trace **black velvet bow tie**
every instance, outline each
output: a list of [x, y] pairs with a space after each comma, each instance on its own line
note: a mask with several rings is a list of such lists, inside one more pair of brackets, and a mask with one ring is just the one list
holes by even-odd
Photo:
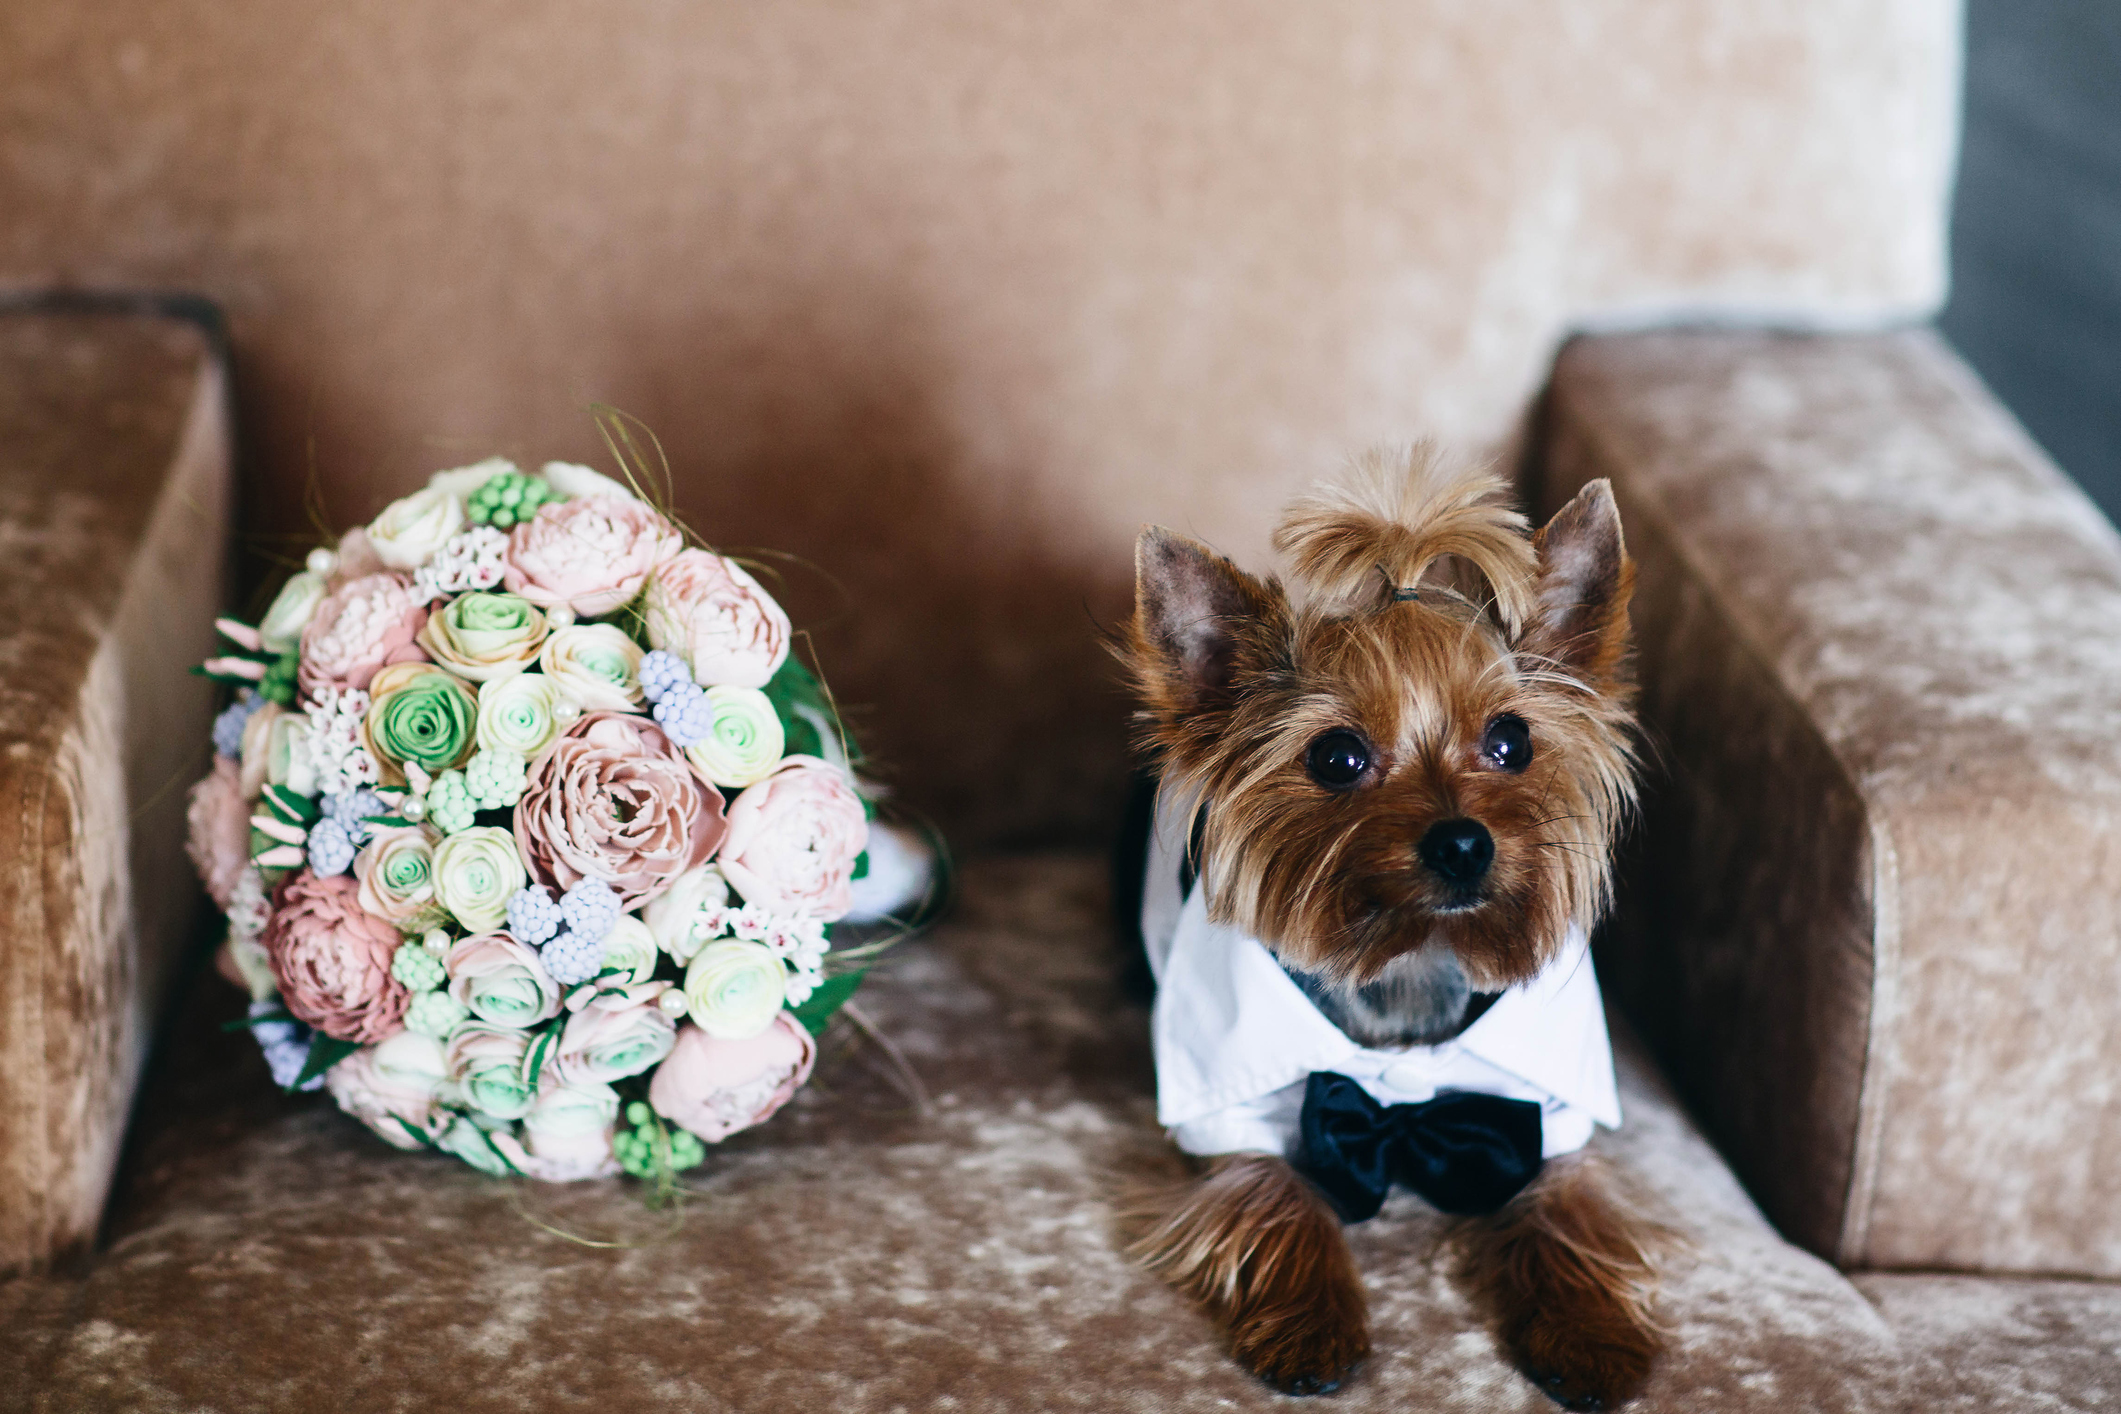
[[1383, 1106], [1346, 1075], [1316, 1071], [1309, 1076], [1301, 1117], [1301, 1147], [1296, 1167], [1322, 1191], [1345, 1222], [1359, 1222], [1376, 1215], [1393, 1181], [1404, 1184], [1447, 1214], [1489, 1213], [1509, 1200], [1538, 1173], [1542, 1160], [1541, 1108], [1536, 1103], [1471, 1092], [1446, 1093], [1424, 1103]]

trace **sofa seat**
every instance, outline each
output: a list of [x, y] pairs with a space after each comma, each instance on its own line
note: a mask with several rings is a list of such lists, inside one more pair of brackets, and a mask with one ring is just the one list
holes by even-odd
[[[80, 1269], [0, 1283], [0, 1408], [36, 1410], [602, 1410], [1273, 1409], [1285, 1402], [1231, 1364], [1205, 1320], [1122, 1257], [1114, 1216], [1127, 1188], [1177, 1171], [1155, 1122], [1145, 1009], [1123, 999], [1099, 860], [1060, 854], [974, 861], [952, 919], [891, 957], [860, 998], [929, 1092], [925, 1114], [892, 1082], [877, 1050], [841, 1023], [812, 1084], [775, 1123], [725, 1143], [695, 1172], [680, 1220], [644, 1208], [639, 1187], [620, 1181], [555, 1188], [488, 1179], [451, 1160], [395, 1153], [319, 1097], [276, 1092], [247, 1037], [218, 1029], [241, 1010], [237, 994], [203, 969], [150, 1074], [99, 1252]], [[1664, 1297], [1675, 1346], [1637, 1407], [1649, 1411], [2111, 1409], [2120, 1388], [2121, 1284], [1907, 1275], [1848, 1277], [1779, 1238], [1630, 1042], [1622, 1041], [1624, 1128], [1594, 1141], [1691, 1244]], [[1352, 1233], [1372, 1291], [1378, 1353], [1323, 1410], [1543, 1411], [1553, 1407], [1510, 1369], [1436, 1256], [1446, 1223], [1411, 1196]]]

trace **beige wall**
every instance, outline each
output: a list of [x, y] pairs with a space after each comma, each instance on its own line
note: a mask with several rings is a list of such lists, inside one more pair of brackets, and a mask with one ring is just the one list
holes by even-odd
[[1134, 528], [1160, 519], [1255, 557], [1276, 502], [1359, 443], [1426, 432], [1483, 444], [1505, 437], [1570, 324], [1705, 310], [1860, 324], [1926, 314], [1942, 295], [1942, 219], [1954, 135], [1958, 11], [1951, 1], [1372, 0], [1368, 3], [582, 0], [297, 4], [285, 0], [13, 1], [0, 9], [0, 286], [165, 286], [207, 292], [232, 318], [252, 530], [297, 530], [311, 472], [335, 522], [366, 515], [431, 469], [499, 449], [527, 458], [596, 454], [585, 402], [617, 402], [661, 432], [693, 523], [723, 546], [775, 545], [824, 565], [847, 587], [854, 612], [830, 620], [831, 592], [804, 576], [787, 596], [817, 626], [826, 666], [908, 786], [971, 843], [1092, 832], [1116, 780], [1120, 713], [1091, 630], [1123, 609]]

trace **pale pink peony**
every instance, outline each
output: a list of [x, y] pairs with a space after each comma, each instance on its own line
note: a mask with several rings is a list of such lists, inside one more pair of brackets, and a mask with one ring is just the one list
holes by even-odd
[[785, 1011], [766, 1030], [743, 1040], [717, 1039], [688, 1023], [680, 1029], [675, 1047], [655, 1073], [648, 1093], [655, 1112], [711, 1144], [766, 1120], [782, 1107], [808, 1078], [817, 1053], [813, 1037]]
[[302, 633], [298, 685], [306, 698], [324, 687], [366, 689], [377, 671], [389, 663], [425, 660], [415, 638], [427, 619], [427, 610], [404, 575], [374, 574], [350, 581], [324, 597]]
[[242, 790], [242, 769], [234, 758], [217, 756], [211, 772], [193, 787], [189, 797], [187, 850], [216, 906], [226, 913], [238, 877], [249, 864], [250, 808]]
[[627, 911], [663, 892], [679, 874], [710, 859], [726, 833], [723, 797], [652, 722], [637, 715], [602, 712], [583, 716], [533, 762], [513, 821], [519, 848], [535, 879], [563, 891], [588, 876], [608, 882]]
[[650, 580], [643, 608], [647, 635], [652, 646], [675, 654], [686, 661], [700, 686], [723, 685], [760, 688], [768, 683], [787, 656], [791, 629], [786, 614], [744, 569], [729, 559], [701, 550], [685, 550], [659, 566]]
[[357, 881], [344, 875], [320, 879], [306, 869], [284, 881], [274, 893], [272, 915], [262, 936], [283, 1001], [295, 1017], [332, 1038], [369, 1044], [400, 1031], [411, 993], [391, 975], [390, 964], [401, 937], [390, 923], [360, 908]]
[[722, 874], [747, 902], [772, 914], [834, 919], [846, 913], [851, 905], [852, 871], [867, 842], [867, 815], [844, 770], [813, 757], [790, 756], [769, 776], [745, 789], [728, 810], [728, 830], [717, 861]]
[[684, 541], [678, 531], [643, 502], [615, 497], [595, 497], [542, 505], [530, 522], [516, 527], [510, 534], [504, 573], [505, 587], [542, 608], [565, 604], [582, 618], [610, 613], [634, 599], [656, 566], [681, 550]]

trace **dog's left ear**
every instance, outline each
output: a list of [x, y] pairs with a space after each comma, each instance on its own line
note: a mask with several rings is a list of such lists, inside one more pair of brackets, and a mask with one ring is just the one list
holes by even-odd
[[1627, 647], [1629, 628], [1628, 607], [1634, 583], [1634, 565], [1626, 553], [1617, 506], [1608, 480], [1602, 478], [1589, 482], [1533, 538], [1538, 561], [1534, 613], [1518, 646], [1525, 651], [1542, 656], [1584, 677], [1601, 690], [1618, 682]]

